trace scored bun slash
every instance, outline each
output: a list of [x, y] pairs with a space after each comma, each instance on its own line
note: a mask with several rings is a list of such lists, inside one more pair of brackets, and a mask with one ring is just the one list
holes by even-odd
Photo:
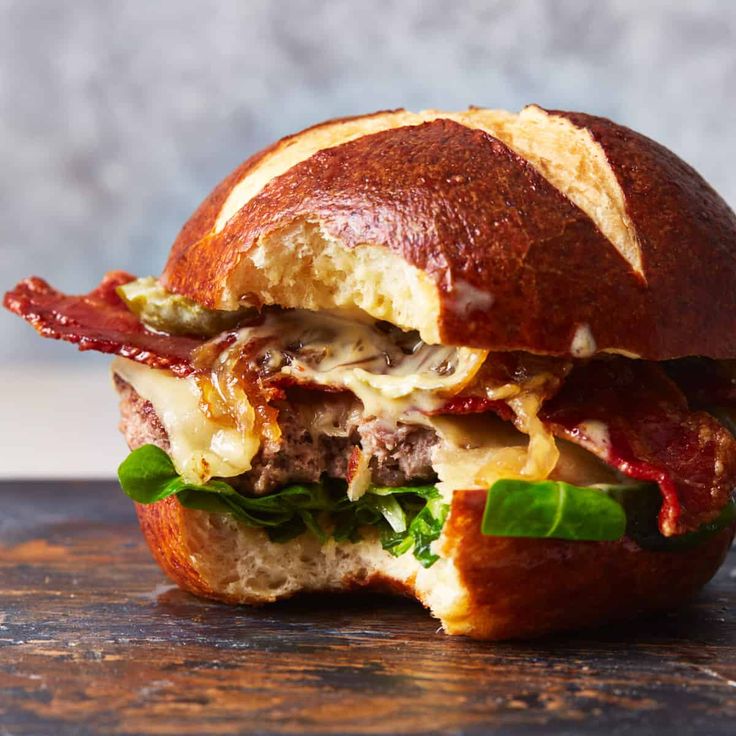
[[282, 140], [244, 163], [214, 190], [180, 232], [160, 279], [113, 272], [88, 296], [65, 296], [34, 276], [7, 293], [4, 304], [43, 334], [110, 354], [129, 454], [118, 469], [122, 489], [135, 501], [143, 532], [159, 564], [179, 585], [197, 594], [233, 603], [263, 603], [302, 592], [370, 588], [413, 595], [441, 620], [445, 632], [492, 639], [538, 635], [672, 607], [691, 596], [716, 572], [734, 534], [736, 371], [736, 216], [696, 172], [657, 143], [605, 119], [529, 106], [518, 114], [475, 108], [459, 113], [394, 111], [324, 123]]

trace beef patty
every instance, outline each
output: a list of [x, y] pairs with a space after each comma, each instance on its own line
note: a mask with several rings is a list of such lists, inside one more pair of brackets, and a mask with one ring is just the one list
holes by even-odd
[[[432, 451], [440, 440], [434, 429], [418, 425], [400, 424], [393, 426], [379, 420], [363, 418], [361, 404], [352, 395], [293, 389], [288, 391], [287, 400], [274, 404], [279, 408], [278, 422], [282, 433], [279, 444], [264, 444], [254, 458], [249, 472], [230, 480], [241, 492], [262, 496], [292, 482], [316, 482], [324, 475], [335, 478], [344, 478], [347, 472], [348, 460], [354, 447], [359, 446], [371, 457], [372, 481], [378, 485], [397, 486], [412, 482], [432, 480], [435, 476], [431, 463]], [[121, 430], [131, 450], [149, 443], [169, 451], [168, 436], [151, 403], [141, 397], [131, 385], [116, 375], [113, 380], [120, 396]]]

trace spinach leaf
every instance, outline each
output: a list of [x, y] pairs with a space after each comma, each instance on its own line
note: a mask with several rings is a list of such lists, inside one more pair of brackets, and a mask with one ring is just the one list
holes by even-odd
[[481, 528], [483, 534], [493, 536], [549, 538], [583, 541], [613, 541], [621, 538], [626, 530], [626, 515], [621, 505], [603, 490], [592, 487], [579, 487], [559, 481], [547, 481], [531, 482], [520, 480], [499, 480], [489, 489]]
[[431, 551], [430, 546], [432, 542], [439, 538], [448, 512], [449, 507], [438, 499], [429, 501], [425, 507], [420, 511], [411, 523], [410, 532], [414, 540], [414, 546], [413, 555], [426, 567], [430, 567], [439, 557]]
[[437, 561], [438, 555], [431, 551], [431, 545], [440, 535], [450, 507], [444, 502], [440, 493], [434, 486], [391, 488], [377, 488], [376, 492], [385, 494], [393, 491], [396, 495], [407, 494], [418, 496], [420, 500], [412, 502], [410, 498], [405, 502], [409, 508], [409, 514], [414, 515], [405, 531], [395, 529], [382, 535], [382, 546], [396, 557], [412, 549], [415, 557], [427, 569]]
[[693, 532], [675, 537], [664, 537], [658, 529], [658, 516], [662, 502], [661, 493], [657, 485], [652, 483], [603, 484], [589, 487], [579, 487], [556, 481], [534, 482], [503, 480], [496, 483], [489, 489], [482, 526], [482, 533], [493, 536], [529, 537], [595, 541], [614, 541], [625, 534], [644, 549], [656, 551], [670, 551], [693, 548], [736, 521], [736, 503], [732, 499], [716, 519]]
[[[340, 482], [293, 484], [265, 496], [251, 497], [242, 495], [224, 480], [211, 480], [204, 484], [187, 484], [177, 473], [168, 455], [158, 447], [145, 445], [132, 452], [119, 467], [119, 479], [124, 492], [138, 503], [147, 504], [175, 495], [182, 506], [214, 513], [229, 514], [247, 526], [264, 529], [272, 542], [285, 542], [308, 531], [323, 542], [331, 537], [338, 541], [359, 542], [361, 527], [377, 528], [383, 548], [396, 557], [411, 551], [424, 567], [430, 567], [438, 558], [430, 546], [440, 535], [449, 509], [435, 486], [372, 487], [355, 502], [347, 498], [345, 484]], [[644, 549], [668, 551], [693, 548], [736, 520], [736, 503], [730, 502], [716, 519], [690, 534], [666, 538], [659, 533], [657, 518], [662, 501], [657, 485], [646, 483], [578, 487], [558, 481], [529, 482], [502, 479], [489, 488], [481, 532], [491, 536], [538, 537], [596, 541], [615, 540], [626, 534]]]
[[714, 520], [703, 525], [697, 530], [678, 537], [663, 538], [669, 543], [670, 548], [683, 549], [689, 549], [701, 543], [714, 534], [733, 524], [736, 520], [736, 502], [732, 498]]
[[228, 484], [222, 481], [212, 480], [202, 485], [185, 483], [177, 473], [168, 455], [155, 445], [144, 445], [129, 454], [118, 468], [118, 478], [123, 491], [136, 502], [143, 504], [153, 503], [183, 491], [196, 491], [205, 493], [236, 494], [235, 490]]
[[372, 494], [370, 490], [364, 496], [362, 500], [362, 504], [381, 515], [386, 521], [394, 532], [399, 533], [407, 532], [407, 522], [406, 515], [402, 507], [395, 497], [391, 496], [380, 496]]
[[606, 485], [598, 486], [623, 506], [627, 517], [627, 525], [626, 534], [643, 549], [654, 551], [671, 551], [692, 549], [705, 541], [710, 537], [736, 521], [736, 502], [731, 499], [715, 519], [692, 532], [677, 536], [665, 537], [659, 531], [658, 517], [662, 502], [661, 493], [657, 485], [648, 483], [612, 486]]
[[448, 508], [434, 486], [372, 487], [355, 502], [347, 498], [345, 482], [333, 482], [290, 485], [270, 494], [258, 497], [243, 496], [223, 480], [211, 480], [204, 484], [187, 484], [177, 473], [168, 455], [155, 445], [145, 445], [133, 451], [120, 466], [118, 473], [121, 486], [126, 494], [138, 503], [151, 504], [174, 494], [184, 507], [215, 513], [229, 514], [247, 526], [264, 529], [272, 542], [285, 542], [308, 531], [323, 542], [331, 536], [338, 541], [360, 541], [360, 527], [370, 526], [378, 528], [383, 547], [396, 556], [411, 550], [423, 566], [428, 567], [438, 559], [430, 550], [431, 543], [440, 536]]

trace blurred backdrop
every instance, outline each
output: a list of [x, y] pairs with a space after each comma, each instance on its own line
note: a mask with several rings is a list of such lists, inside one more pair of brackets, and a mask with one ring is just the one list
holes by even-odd
[[[658, 139], [699, 169], [733, 206], [736, 198], [736, 8], [734, 0], [485, 0], [250, 0], [244, 1], [148, 0], [0, 0], [0, 262], [3, 288], [34, 272], [67, 291], [87, 291], [111, 267], [157, 275], [180, 225], [216, 182], [250, 153], [274, 139], [326, 118], [388, 108], [463, 108], [470, 104], [518, 109], [528, 102], [607, 115]], [[38, 338], [29, 327], [4, 311], [0, 313], [0, 384], [3, 394], [0, 428], [0, 476], [109, 475], [125, 452], [115, 430], [115, 399], [107, 384], [106, 358]]]

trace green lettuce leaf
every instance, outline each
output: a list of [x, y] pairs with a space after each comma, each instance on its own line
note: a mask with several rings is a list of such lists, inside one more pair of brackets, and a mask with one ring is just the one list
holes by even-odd
[[664, 537], [659, 530], [658, 517], [662, 502], [661, 492], [656, 484], [642, 483], [626, 485], [605, 485], [597, 486], [619, 502], [624, 509], [627, 517], [627, 525], [626, 534], [642, 548], [654, 551], [670, 551], [691, 549], [705, 541], [710, 537], [736, 521], [736, 503], [732, 499], [714, 520], [689, 533], [671, 537]]
[[482, 533], [491, 536], [549, 538], [583, 541], [610, 541], [620, 539], [626, 531], [626, 515], [622, 506], [601, 489], [577, 487], [560, 481], [547, 481], [531, 482], [520, 480], [499, 480], [489, 489], [482, 523]]
[[413, 517], [404, 531], [394, 529], [392, 533], [385, 533], [382, 537], [382, 546], [396, 557], [412, 549], [414, 556], [425, 567], [430, 567], [439, 558], [431, 549], [431, 545], [440, 535], [449, 510], [440, 493], [435, 486], [423, 486], [419, 487], [393, 488], [375, 488], [374, 493], [391, 493], [400, 497], [404, 494], [410, 494], [416, 498], [405, 497], [405, 510]]
[[384, 548], [396, 557], [411, 550], [423, 566], [428, 567], [438, 559], [430, 550], [430, 545], [440, 534], [448, 510], [435, 486], [372, 487], [355, 503], [347, 497], [345, 484], [340, 482], [290, 485], [266, 496], [252, 497], [242, 495], [225, 481], [213, 479], [205, 484], [187, 484], [177, 473], [168, 455], [155, 445], [145, 445], [130, 453], [119, 467], [118, 475], [122, 489], [131, 498], [140, 504], [151, 504], [175, 494], [184, 507], [216, 513], [228, 513], [247, 526], [264, 529], [273, 542], [284, 542], [308, 531], [323, 542], [332, 537], [339, 541], [359, 541], [361, 526], [377, 527]]
[[[120, 484], [126, 494], [139, 503], [149, 505], [174, 494], [183, 506], [208, 512], [229, 514], [247, 526], [264, 529], [273, 542], [285, 542], [308, 531], [323, 542], [331, 537], [338, 541], [360, 541], [360, 528], [370, 526], [377, 530], [384, 548], [396, 557], [411, 551], [424, 567], [430, 567], [439, 558], [430, 547], [439, 538], [448, 512], [448, 506], [435, 486], [372, 487], [356, 502], [348, 499], [344, 482], [293, 484], [265, 496], [251, 497], [242, 495], [224, 480], [212, 480], [204, 484], [187, 484], [177, 473], [168, 455], [158, 447], [147, 445], [132, 452], [119, 467]], [[733, 501], [724, 508], [718, 518], [690, 534], [666, 538], [659, 533], [657, 519], [662, 500], [656, 484], [642, 483], [580, 487], [557, 481], [530, 482], [514, 480], [497, 481], [489, 490], [482, 525], [482, 533], [494, 536], [529, 537], [595, 541], [617, 540], [625, 534], [646, 549], [668, 551], [693, 548], [736, 520], [736, 505]]]
[[715, 520], [690, 533], [674, 537], [664, 537], [658, 529], [658, 516], [662, 502], [661, 493], [657, 485], [652, 483], [636, 483], [580, 487], [558, 481], [540, 481], [500, 480], [489, 489], [482, 524], [482, 534], [493, 536], [552, 538], [581, 541], [614, 541], [626, 535], [644, 549], [666, 551], [691, 548], [698, 545], [736, 520], [736, 503], [730, 502]]
[[213, 480], [204, 485], [190, 484], [183, 481], [178, 475], [168, 455], [155, 445], [144, 445], [131, 453], [121, 464], [118, 469], [119, 482], [125, 493], [136, 502], [143, 504], [150, 504], [183, 491], [204, 493], [235, 494], [235, 490], [225, 482]]

